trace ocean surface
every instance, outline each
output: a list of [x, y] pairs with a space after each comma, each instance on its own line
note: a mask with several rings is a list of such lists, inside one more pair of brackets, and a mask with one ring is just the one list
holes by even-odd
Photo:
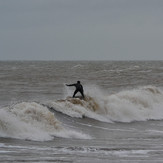
[[[24, 162], [39, 163], [53, 162], [58, 163], [138, 163], [163, 163], [163, 61], [56, 61], [1, 61], [0, 64], [0, 162], [5, 163], [13, 162], [18, 163]], [[79, 79], [83, 85], [86, 98], [82, 100], [78, 98], [71, 98], [75, 89], [74, 87], [66, 87], [65, 84], [70, 84], [75, 83]]]

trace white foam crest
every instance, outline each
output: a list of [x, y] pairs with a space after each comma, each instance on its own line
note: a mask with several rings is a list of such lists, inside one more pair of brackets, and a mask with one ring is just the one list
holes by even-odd
[[86, 99], [84, 100], [69, 98], [68, 97], [66, 100], [50, 101], [45, 104], [55, 109], [56, 110], [68, 115], [72, 117], [79, 117], [77, 118], [87, 117], [102, 121], [109, 122], [117, 121], [121, 122], [144, 121], [152, 119], [154, 120], [158, 120], [163, 119], [163, 95], [162, 90], [153, 86], [147, 86], [145, 87], [130, 90], [122, 91], [118, 93], [110, 95], [106, 94], [107, 93], [103, 91], [97, 87], [91, 87], [87, 88], [88, 92], [86, 92]]
[[114, 121], [126, 122], [137, 121], [144, 121], [152, 119], [158, 120], [163, 118], [163, 95], [159, 89], [155, 87], [151, 86], [147, 86], [141, 88], [132, 90], [124, 91], [121, 92], [107, 97], [106, 99], [107, 103], [105, 105], [107, 113], [108, 116]]
[[[131, 67], [119, 69], [118, 68], [112, 69], [105, 69], [93, 72], [91, 73], [94, 74], [100, 74], [113, 72], [114, 74], [114, 72], [117, 73], [130, 70], [136, 70], [140, 68], [139, 66], [131, 66]], [[150, 72], [150, 71], [149, 70], [149, 72]]]
[[58, 137], [71, 138], [80, 138], [85, 139], [90, 137], [85, 134], [65, 128], [62, 125], [55, 117], [53, 113], [49, 111], [46, 107], [44, 107], [41, 105], [34, 102], [30, 103], [24, 102], [17, 104], [11, 109], [7, 107], [2, 109], [0, 109], [0, 137], [9, 137], [21, 139], [25, 139], [39, 141], [45, 141], [54, 139], [54, 136]]
[[85, 66], [81, 64], [78, 64], [74, 66], [70, 69], [75, 69], [82, 68]]

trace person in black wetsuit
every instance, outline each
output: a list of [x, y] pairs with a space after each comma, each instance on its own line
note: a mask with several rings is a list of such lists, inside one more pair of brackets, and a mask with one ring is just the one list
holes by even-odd
[[80, 92], [84, 100], [84, 92], [83, 87], [80, 82], [81, 81], [77, 81], [77, 83], [73, 84], [68, 84], [70, 85], [66, 84], [66, 86], [75, 86], [76, 88], [75, 92], [74, 90], [73, 99], [75, 97], [76, 93]]

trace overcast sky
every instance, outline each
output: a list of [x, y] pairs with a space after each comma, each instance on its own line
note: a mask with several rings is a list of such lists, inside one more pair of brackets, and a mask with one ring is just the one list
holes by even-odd
[[163, 60], [163, 0], [0, 0], [0, 60]]

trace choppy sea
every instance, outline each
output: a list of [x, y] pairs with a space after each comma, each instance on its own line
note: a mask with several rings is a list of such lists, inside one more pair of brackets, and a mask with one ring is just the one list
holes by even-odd
[[[47, 162], [64, 163], [139, 163], [163, 163], [163, 61], [55, 61], [1, 61], [0, 64], [0, 162], [5, 163], [14, 162], [49, 163]], [[76, 83], [79, 79], [84, 87], [85, 100], [71, 98], [75, 89], [72, 87], [66, 87], [66, 84]]]

